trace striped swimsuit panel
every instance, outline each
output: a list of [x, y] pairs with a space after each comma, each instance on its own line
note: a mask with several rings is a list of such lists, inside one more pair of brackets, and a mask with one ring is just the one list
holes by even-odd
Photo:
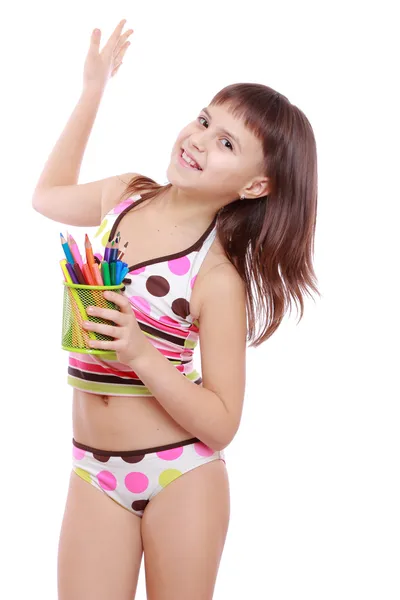
[[[216, 217], [197, 242], [187, 249], [180, 252], [149, 260], [130, 266], [124, 293], [128, 298], [140, 328], [149, 341], [186, 377], [196, 384], [202, 384], [201, 374], [194, 368], [193, 355], [199, 339], [199, 322], [190, 315], [190, 299], [197, 275], [210, 247], [216, 236]], [[69, 356], [68, 382], [71, 386], [91, 393], [120, 396], [149, 396], [153, 395], [131, 368], [117, 361], [116, 354], [111, 352], [106, 355], [83, 354], [71, 352]], [[121, 202], [105, 216], [94, 237], [93, 246], [94, 253], [103, 256], [106, 243], [115, 237], [119, 223], [125, 214], [143, 200], [139, 194]], [[124, 246], [125, 240], [121, 239], [120, 248]]]

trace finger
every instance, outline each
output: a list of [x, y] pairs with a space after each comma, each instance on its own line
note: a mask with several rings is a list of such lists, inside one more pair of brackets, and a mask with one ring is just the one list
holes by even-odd
[[111, 291], [105, 291], [103, 294], [106, 300], [108, 300], [112, 302], [118, 306], [123, 314], [127, 315], [131, 315], [133, 311], [132, 310], [131, 305], [128, 299], [125, 295]]
[[118, 70], [121, 66], [123, 63], [123, 61], [121, 61], [118, 66], [113, 69], [110, 76], [112, 77], [116, 74]]
[[119, 327], [88, 321], [84, 321], [83, 326], [85, 330], [88, 330], [104, 335], [117, 339], [120, 339], [123, 329]]
[[120, 67], [123, 63], [121, 62], [119, 65], [112, 70], [110, 77], [113, 77], [116, 73]]
[[133, 30], [131, 29], [129, 30], [128, 30], [121, 35], [117, 43], [116, 47], [117, 49], [124, 44], [133, 33]]
[[106, 51], [110, 51], [115, 48], [121, 34], [123, 27], [125, 26], [126, 20], [124, 19], [119, 23], [110, 37], [104, 49]]
[[99, 49], [101, 38], [101, 31], [98, 29], [96, 29], [92, 31], [91, 42], [92, 47]]
[[119, 347], [120, 342], [118, 341], [112, 341], [94, 340], [90, 340], [88, 345], [92, 348], [106, 350], [117, 351]]
[[117, 67], [118, 66], [121, 64], [127, 50], [130, 44], [130, 42], [126, 42], [126, 44], [120, 48], [118, 52], [115, 54], [114, 59], [113, 59]]
[[126, 324], [126, 315], [115, 309], [102, 308], [98, 306], [91, 306], [87, 308], [87, 313], [89, 316], [98, 317], [105, 320], [110, 321], [120, 326]]

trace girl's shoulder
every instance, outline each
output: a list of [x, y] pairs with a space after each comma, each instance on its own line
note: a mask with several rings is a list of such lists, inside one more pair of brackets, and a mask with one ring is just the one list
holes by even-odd
[[203, 301], [204, 293], [204, 289], [210, 279], [210, 275], [220, 269], [225, 265], [229, 272], [232, 268], [237, 275], [236, 270], [226, 255], [226, 254], [217, 235], [212, 243], [212, 244], [203, 261], [196, 279], [196, 284], [193, 288], [193, 291], [190, 302], [191, 308], [191, 313], [197, 317], [200, 313], [200, 307]]
[[122, 205], [124, 205], [122, 210], [130, 204], [140, 198], [140, 194], [136, 194], [132, 193], [128, 198], [121, 199], [122, 194], [124, 193], [128, 186], [130, 181], [140, 174], [134, 173], [126, 173], [124, 174], [115, 176], [110, 178], [107, 185], [104, 190], [102, 200], [102, 217], [108, 214], [118, 212]]

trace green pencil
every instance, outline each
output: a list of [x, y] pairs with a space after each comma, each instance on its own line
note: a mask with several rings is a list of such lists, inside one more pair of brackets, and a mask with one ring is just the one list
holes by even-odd
[[105, 286], [111, 286], [110, 277], [109, 263], [105, 261], [102, 261], [101, 265], [101, 269], [103, 281]]
[[109, 263], [110, 277], [110, 283], [111, 285], [115, 285], [116, 283], [116, 261], [115, 263], [114, 261]]

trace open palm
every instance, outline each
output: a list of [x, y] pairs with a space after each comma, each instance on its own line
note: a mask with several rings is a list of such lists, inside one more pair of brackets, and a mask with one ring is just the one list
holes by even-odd
[[101, 89], [105, 87], [109, 79], [114, 76], [121, 65], [127, 49], [131, 43], [127, 39], [134, 31], [131, 29], [122, 34], [126, 20], [122, 20], [117, 26], [104, 47], [100, 52], [101, 31], [97, 30], [93, 30], [91, 38], [90, 47], [84, 65], [84, 85], [98, 85]]

